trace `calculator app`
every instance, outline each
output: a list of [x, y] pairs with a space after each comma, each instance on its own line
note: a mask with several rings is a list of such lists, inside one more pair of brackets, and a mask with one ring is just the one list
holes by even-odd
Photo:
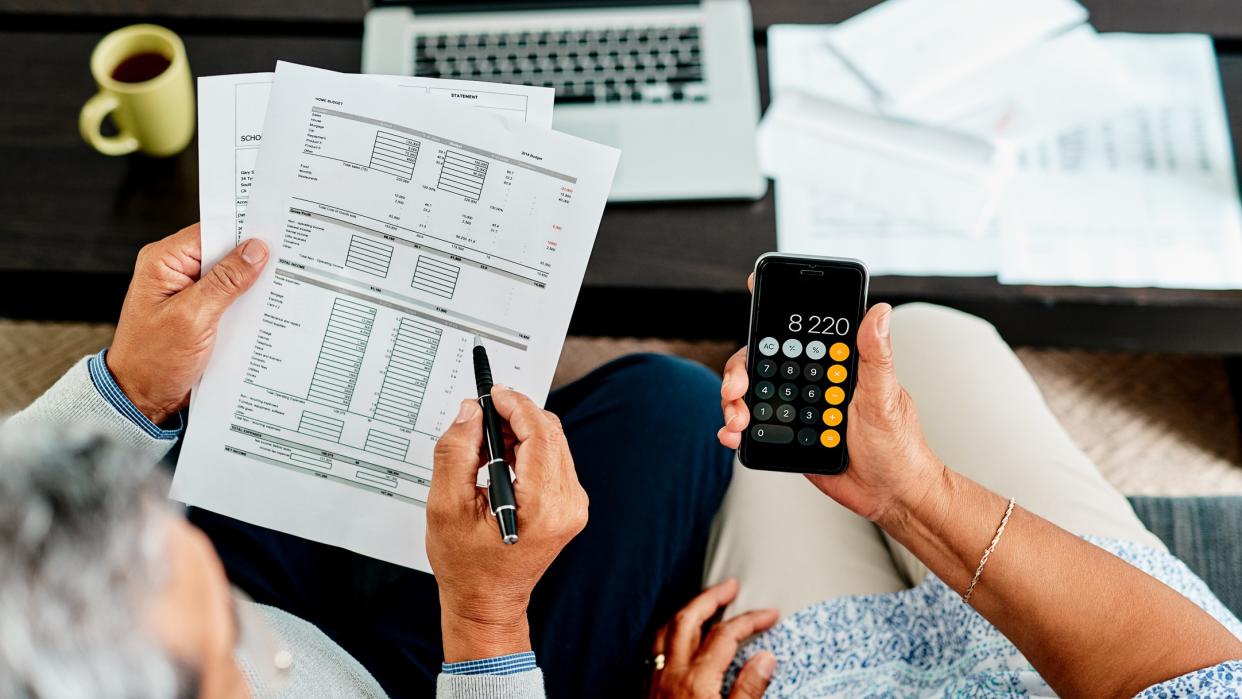
[[747, 404], [752, 416], [742, 446], [742, 463], [755, 468], [826, 473], [840, 472], [846, 465], [845, 437], [848, 408], [856, 364], [855, 340], [865, 301], [866, 273], [860, 262], [808, 258], [766, 257], [758, 264], [748, 360], [750, 383]]

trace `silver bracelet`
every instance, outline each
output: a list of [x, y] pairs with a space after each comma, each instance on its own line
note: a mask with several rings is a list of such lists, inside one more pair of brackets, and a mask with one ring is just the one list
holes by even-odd
[[963, 596], [963, 600], [968, 603], [979, 580], [982, 572], [990, 556], [997, 546], [1014, 509], [1015, 503], [1015, 499], [1011, 497], [1008, 502], [1008, 506], [996, 532], [989, 545], [984, 552], [972, 579]]

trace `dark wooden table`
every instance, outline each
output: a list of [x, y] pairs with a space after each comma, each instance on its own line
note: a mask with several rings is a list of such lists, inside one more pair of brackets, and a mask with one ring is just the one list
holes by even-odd
[[[95, 91], [86, 65], [93, 45], [108, 30], [137, 21], [157, 21], [184, 36], [195, 75], [270, 70], [278, 58], [344, 71], [359, 70], [363, 0], [0, 0], [0, 317], [109, 321], [116, 317], [137, 248], [198, 218], [196, 147], [171, 160], [103, 157], [82, 143], [75, 129], [79, 107]], [[776, 245], [772, 193], [759, 202], [611, 206], [606, 213], [570, 331], [589, 334], [740, 338], [745, 332], [747, 301], [743, 281], [756, 256]], [[961, 308], [992, 320], [1012, 343], [1054, 346], [1242, 354], [1242, 292], [1004, 286], [988, 278], [879, 277], [871, 282], [874, 300], [926, 300]], [[1242, 135], [1242, 4], [1234, 0], [1095, 0], [1088, 2], [1095, 26], [1103, 31], [1208, 31], [1216, 37], [1234, 142]], [[765, 27], [778, 22], [837, 22], [874, 3], [867, 0], [753, 0], [760, 70], [766, 98]]]

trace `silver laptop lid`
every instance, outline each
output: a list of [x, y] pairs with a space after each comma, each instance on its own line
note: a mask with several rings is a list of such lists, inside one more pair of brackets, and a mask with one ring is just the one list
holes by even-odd
[[401, 6], [410, 7], [420, 13], [443, 12], [478, 12], [509, 11], [526, 9], [607, 8], [653, 6], [686, 5], [699, 5], [701, 0], [375, 0], [374, 6]]

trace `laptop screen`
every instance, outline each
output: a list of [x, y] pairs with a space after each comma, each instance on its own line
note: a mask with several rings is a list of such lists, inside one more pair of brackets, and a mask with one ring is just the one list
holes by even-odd
[[697, 4], [699, 0], [468, 0], [375, 0], [376, 6], [409, 6], [418, 11], [450, 11], [454, 12], [471, 11], [494, 11], [499, 10], [627, 6]]

